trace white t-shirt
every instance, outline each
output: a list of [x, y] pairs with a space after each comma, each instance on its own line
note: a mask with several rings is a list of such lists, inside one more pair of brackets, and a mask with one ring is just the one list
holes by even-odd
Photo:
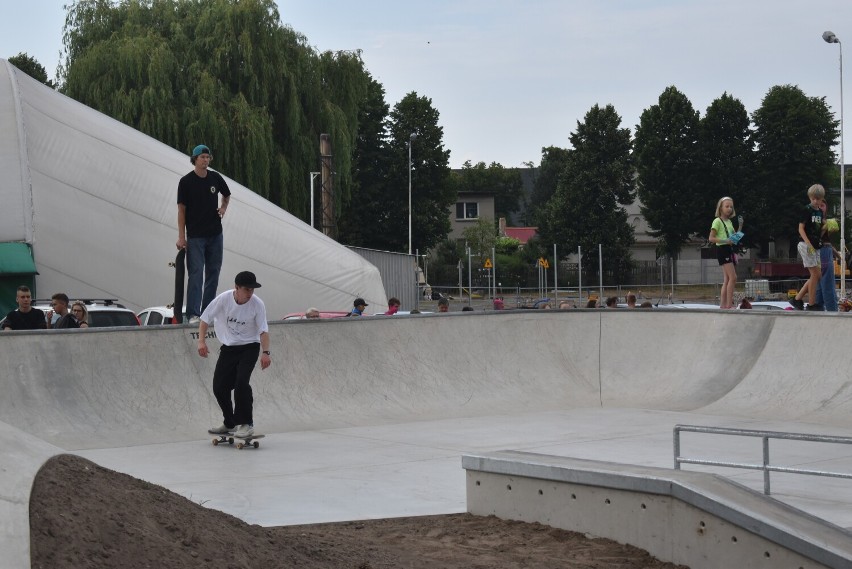
[[245, 304], [239, 305], [234, 298], [234, 289], [219, 294], [206, 308], [200, 318], [209, 325], [213, 325], [216, 329], [216, 337], [223, 345], [234, 346], [260, 342], [260, 334], [268, 331], [265, 305], [259, 297], [253, 295]]

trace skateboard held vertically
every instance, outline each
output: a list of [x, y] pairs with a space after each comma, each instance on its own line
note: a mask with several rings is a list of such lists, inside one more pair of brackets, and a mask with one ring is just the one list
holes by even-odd
[[173, 306], [174, 322], [180, 325], [183, 321], [183, 311], [185, 284], [185, 278], [186, 268], [185, 264], [186, 248], [179, 250], [172, 265], [175, 269], [174, 302]]

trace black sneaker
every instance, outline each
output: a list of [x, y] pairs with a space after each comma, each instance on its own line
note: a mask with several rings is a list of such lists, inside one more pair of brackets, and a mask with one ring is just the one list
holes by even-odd
[[796, 310], [804, 310], [804, 304], [803, 300], [793, 298], [789, 300], [789, 304]]
[[824, 308], [822, 304], [812, 304], [814, 305], [809, 304], [805, 310], [810, 311], [824, 311]]

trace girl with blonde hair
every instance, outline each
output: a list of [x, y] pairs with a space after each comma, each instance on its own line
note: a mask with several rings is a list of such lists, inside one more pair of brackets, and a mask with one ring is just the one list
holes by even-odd
[[730, 238], [736, 233], [733, 227], [732, 218], [736, 215], [732, 197], [723, 197], [717, 203], [714, 220], [711, 226], [709, 241], [716, 245], [717, 260], [723, 271], [723, 282], [720, 294], [720, 309], [734, 309], [733, 297], [737, 279], [736, 270], [736, 255], [734, 251], [734, 243]]

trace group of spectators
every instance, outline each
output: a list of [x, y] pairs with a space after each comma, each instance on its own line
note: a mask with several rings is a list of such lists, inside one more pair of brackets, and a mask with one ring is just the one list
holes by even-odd
[[3, 330], [30, 330], [88, 328], [88, 313], [85, 303], [78, 301], [71, 302], [66, 293], [56, 293], [51, 298], [51, 309], [46, 312], [32, 306], [32, 294], [28, 286], [19, 286], [16, 293], [16, 301], [18, 308], [8, 313], [1, 324]]

